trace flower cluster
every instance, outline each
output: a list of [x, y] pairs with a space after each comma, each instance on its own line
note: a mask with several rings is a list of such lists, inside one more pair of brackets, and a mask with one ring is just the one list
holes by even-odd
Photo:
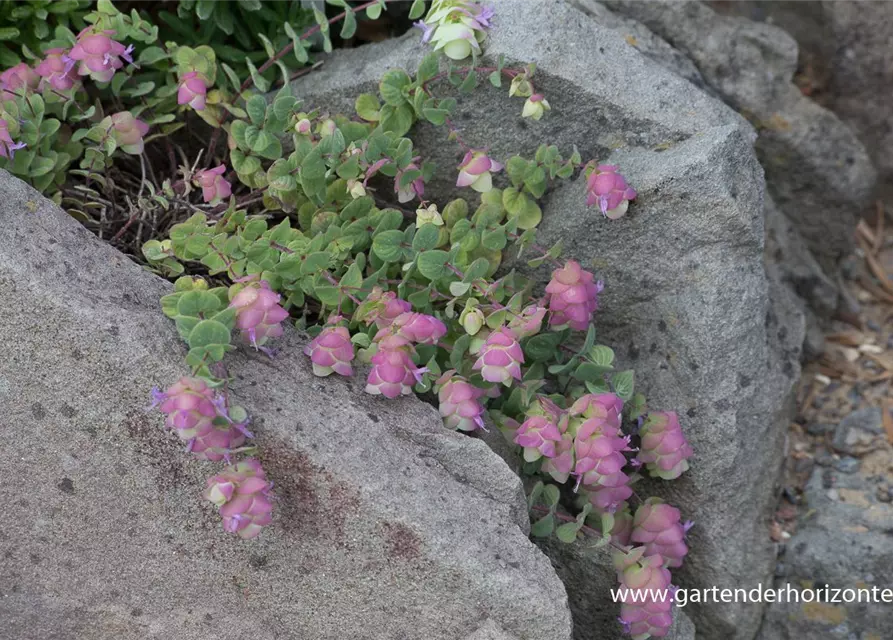
[[453, 371], [449, 371], [437, 380], [439, 407], [439, 411], [447, 428], [456, 429], [463, 431], [472, 431], [485, 428], [483, 420], [484, 409], [479, 400], [484, 394], [484, 390], [471, 384]]
[[664, 565], [661, 556], [644, 556], [644, 547], [638, 547], [629, 552], [618, 551], [613, 554], [614, 562], [621, 588], [621, 610], [619, 620], [627, 632], [636, 639], [644, 640], [650, 637], [665, 637], [672, 624], [672, 589], [670, 572]]
[[219, 513], [223, 519], [225, 531], [235, 533], [244, 539], [254, 538], [261, 532], [262, 528], [271, 522], [273, 506], [270, 497], [272, 485], [267, 479], [260, 463], [256, 459], [249, 458], [224, 468], [222, 472], [209, 479], [203, 496], [219, 508]]
[[226, 403], [203, 379], [184, 377], [164, 392], [154, 391], [155, 402], [163, 413], [167, 414], [166, 425], [187, 442], [187, 449], [201, 459], [217, 461], [227, 458], [251, 436], [244, 424], [233, 421], [226, 411]]
[[211, 169], [198, 170], [193, 177], [194, 184], [202, 189], [203, 198], [206, 203], [216, 204], [230, 196], [232, 192], [231, 184], [223, 177], [227, 170], [223, 164]]
[[144, 143], [143, 139], [149, 130], [149, 125], [133, 116], [129, 111], [124, 111], [110, 116], [110, 125], [109, 134], [116, 142], [118, 147], [128, 154], [137, 155], [141, 154], [144, 149]]
[[122, 59], [129, 63], [133, 62], [131, 55], [133, 51], [133, 45], [127, 47], [111, 38], [116, 33], [112, 30], [98, 30], [91, 26], [82, 30], [78, 35], [76, 43], [67, 55], [73, 62], [77, 63], [77, 74], [81, 76], [90, 76], [95, 82], [109, 82], [117, 70], [123, 67]]
[[577, 330], [586, 330], [598, 305], [597, 298], [598, 293], [603, 289], [603, 283], [594, 281], [593, 274], [582, 269], [577, 261], [569, 260], [562, 269], [553, 270], [551, 279], [546, 288], [548, 296], [548, 307], [550, 314], [550, 326], [561, 326], [566, 325]]
[[469, 150], [458, 167], [459, 173], [456, 186], [461, 187], [469, 187], [481, 193], [489, 192], [493, 188], [491, 172], [497, 172], [503, 169], [503, 165], [490, 158], [484, 150]]
[[693, 454], [692, 449], [686, 440], [675, 412], [654, 412], [649, 414], [640, 429], [641, 446], [637, 458], [639, 463], [647, 465], [648, 471], [654, 476], [669, 480], [677, 478], [690, 467], [687, 461]]
[[256, 348], [263, 346], [268, 339], [281, 336], [283, 331], [281, 324], [288, 316], [288, 312], [279, 304], [281, 295], [272, 291], [267, 281], [261, 281], [256, 284], [250, 284], [241, 289], [230, 301], [230, 306], [236, 309], [236, 327], [241, 330], [243, 340]]
[[182, 105], [187, 104], [197, 111], [205, 110], [208, 81], [204, 76], [195, 71], [190, 71], [183, 74], [179, 83], [177, 97], [178, 104]]
[[435, 51], [442, 51], [448, 57], [454, 60], [461, 60], [474, 53], [478, 55], [481, 51], [481, 44], [486, 38], [486, 31], [494, 14], [493, 10], [470, 0], [433, 0], [430, 10], [425, 19], [414, 24], [423, 30], [422, 43], [432, 43]]
[[589, 165], [586, 170], [587, 178], [587, 206], [598, 205], [604, 216], [610, 219], [616, 219], [622, 217], [626, 212], [630, 201], [635, 199], [637, 195], [636, 191], [628, 186], [625, 177], [618, 172], [618, 167], [614, 165], [600, 164], [596, 166]]
[[322, 377], [328, 376], [333, 372], [343, 376], [350, 376], [354, 373], [351, 364], [355, 357], [354, 349], [348, 329], [336, 324], [341, 320], [340, 316], [329, 318], [329, 322], [315, 338], [305, 346], [304, 353], [310, 357], [315, 375]]

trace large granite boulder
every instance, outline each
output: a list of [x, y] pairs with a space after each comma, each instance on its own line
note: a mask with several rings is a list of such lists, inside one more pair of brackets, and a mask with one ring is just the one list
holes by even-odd
[[247, 351], [232, 355], [230, 393], [252, 412], [262, 462], [275, 485], [276, 512], [273, 524], [256, 540], [246, 542], [224, 532], [215, 510], [198, 495], [219, 465], [193, 460], [175, 436], [164, 431], [160, 414], [147, 411], [149, 389], [184, 376], [183, 350], [172, 323], [161, 314], [158, 300], [170, 287], [88, 233], [66, 214], [8, 173], [0, 171], [0, 428], [3, 443], [0, 489], [4, 525], [0, 528], [0, 637], [5, 639], [176, 640], [315, 639], [570, 640], [571, 622], [565, 591], [546, 557], [527, 539], [528, 519], [520, 480], [482, 442], [444, 429], [433, 408], [415, 399], [386, 401], [364, 394], [357, 381], [315, 379], [295, 331], [287, 331], [276, 359]]
[[[798, 376], [804, 321], [779, 277], [769, 281], [764, 267], [764, 177], [752, 146], [756, 134], [744, 118], [692, 82], [695, 77], [684, 61], [657, 61], [668, 49], [626, 20], [613, 16], [595, 3], [517, 0], [498, 3], [498, 25], [487, 40], [485, 62], [504, 54], [508, 65], [537, 63], [536, 85], [549, 99], [553, 111], [538, 124], [520, 119], [521, 101], [490, 87], [479, 88], [470, 98], [461, 98], [456, 123], [468, 145], [489, 147], [497, 158], [516, 153], [530, 154], [543, 141], [567, 150], [576, 144], [583, 156], [619, 164], [640, 195], [628, 216], [612, 224], [584, 205], [584, 179], [580, 176], [556, 187], [544, 198], [541, 231], [546, 243], [562, 239], [566, 254], [593, 268], [608, 283], [597, 318], [600, 339], [615, 346], [621, 360], [637, 369], [639, 385], [654, 406], [678, 411], [696, 452], [692, 471], [679, 481], [642, 487], [674, 502], [698, 524], [692, 531], [692, 553], [676, 580], [685, 587], [742, 586], [769, 581], [776, 557], [766, 529], [781, 457], [791, 389]], [[372, 91], [385, 68], [401, 67], [412, 71], [425, 52], [416, 35], [331, 56], [321, 71], [295, 82], [296, 93], [311, 105], [335, 111], [351, 109], [357, 93]], [[579, 639], [604, 638], [602, 629], [587, 626], [602, 579], [589, 563], [570, 562], [574, 552], [546, 544], [570, 592]], [[686, 608], [704, 638], [753, 638], [760, 623], [760, 605], [738, 603]], [[419, 154], [445, 168], [456, 165], [462, 150], [446, 141], [445, 131], [422, 124], [413, 134]], [[426, 187], [426, 195], [439, 202], [457, 193], [448, 170]], [[635, 33], [653, 45], [647, 56], [636, 48]]]
[[833, 277], [836, 273], [838, 261], [852, 250], [855, 225], [871, 195], [876, 175], [867, 152], [851, 130], [831, 112], [806, 97], [792, 81], [797, 65], [797, 44], [786, 32], [774, 26], [741, 18], [720, 15], [701, 2], [606, 0], [607, 6], [642, 23], [693, 61], [704, 79], [728, 104], [751, 120], [759, 132], [756, 149], [765, 171], [768, 190], [783, 213], [790, 218], [823, 269]]

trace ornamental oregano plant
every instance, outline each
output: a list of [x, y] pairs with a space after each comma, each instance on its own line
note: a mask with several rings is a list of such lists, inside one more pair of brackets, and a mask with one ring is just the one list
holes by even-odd
[[[450, 93], [474, 91], [480, 77], [524, 100], [522, 118], [558, 117], [534, 86], [535, 67], [480, 66], [479, 55], [499, 16], [472, 0], [434, 0], [418, 26], [432, 50], [413, 75], [398, 68], [384, 72], [377, 93], [357, 96], [354, 114], [327, 113], [293, 96], [284, 56], [308, 63], [310, 36], [322, 37], [329, 51], [329, 27], [341, 21], [343, 38], [352, 36], [360, 12], [375, 20], [388, 2], [376, 0], [351, 8], [342, 0], [329, 2], [343, 10], [332, 18], [316, 10], [315, 25], [299, 36], [288, 26], [289, 42], [278, 52], [270, 45], [260, 66], [245, 57], [246, 78], [218, 58], [211, 46], [157, 42], [158, 29], [142, 14], [121, 15], [107, 0], [100, 0], [77, 37], [61, 25], [35, 65], [20, 63], [1, 74], [0, 163], [89, 220], [88, 204], [98, 200], [121, 153], [139, 157], [142, 179], [126, 229], [144, 207], [170, 214], [176, 203], [195, 212], [172, 225], [167, 238], [147, 241], [141, 249], [150, 268], [177, 281], [160, 303], [188, 347], [189, 375], [152, 394], [167, 423], [197, 458], [227, 465], [208, 481], [204, 496], [218, 507], [226, 531], [251, 539], [273, 520], [273, 486], [257, 458], [247, 409], [231, 403], [225, 359], [238, 342], [272, 356], [287, 321], [312, 336], [304, 350], [317, 376], [366, 374], [365, 392], [390, 399], [416, 392], [435, 398], [446, 429], [498, 429], [517, 450], [530, 483], [531, 535], [612, 547], [617, 578], [627, 590], [619, 620], [636, 639], [665, 636], [671, 624], [671, 598], [654, 599], [672, 585], [670, 570], [680, 567], [688, 550], [679, 510], [654, 497], [642, 499], [632, 489], [641, 474], [670, 481], [686, 471], [691, 452], [674, 411], [652, 411], [634, 387], [634, 371], [615, 369], [613, 349], [598, 342], [593, 321], [603, 283], [574, 260], [559, 260], [562, 248], [537, 245], [536, 228], [543, 216], [538, 202], [556, 181], [584, 173], [589, 204], [607, 220], [622, 218], [636, 194], [615, 166], [583, 161], [578, 152], [542, 143], [533, 156], [493, 157], [487, 149], [468, 145], [452, 122], [458, 103]], [[160, 182], [146, 175], [147, 143], [162, 144], [174, 158], [169, 138], [195, 114], [214, 129], [209, 142], [190, 162], [183, 151], [177, 173]], [[412, 126], [421, 119], [438, 127], [466, 153], [458, 167], [435, 167], [412, 143]], [[439, 170], [453, 176], [464, 197], [445, 202], [425, 200], [425, 185]], [[514, 268], [522, 259], [531, 269], [547, 263], [553, 271], [545, 290]], [[183, 2], [182, 12], [210, 10], [203, 3]], [[282, 87], [271, 96], [275, 66], [282, 71]], [[415, 0], [410, 19], [423, 17], [426, 3]], [[64, 195], [74, 179], [76, 196]]]

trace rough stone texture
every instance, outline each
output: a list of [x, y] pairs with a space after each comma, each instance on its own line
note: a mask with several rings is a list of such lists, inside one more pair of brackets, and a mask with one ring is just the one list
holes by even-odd
[[857, 2], [830, 1], [768, 2], [716, 2], [718, 10], [738, 13], [754, 20], [768, 21], [784, 29], [795, 38], [800, 48], [802, 84], [816, 100], [835, 112], [858, 136], [867, 149], [879, 173], [881, 194], [888, 200], [893, 196], [893, 118], [889, 106], [893, 97], [893, 48], [889, 45], [893, 38], [893, 5], [885, 1], [864, 1]]
[[704, 79], [731, 106], [749, 118], [760, 132], [756, 148], [766, 173], [768, 190], [781, 210], [790, 218], [825, 271], [833, 277], [839, 260], [851, 251], [855, 223], [868, 201], [875, 181], [875, 172], [865, 149], [853, 133], [831, 112], [804, 96], [791, 81], [797, 65], [797, 46], [795, 41], [779, 28], [741, 18], [721, 16], [700, 2], [642, 2], [627, 0], [607, 0], [605, 4], [615, 10], [639, 21], [694, 61]]
[[[893, 540], [888, 533], [893, 527], [893, 505], [877, 501], [875, 496], [880, 480], [889, 474], [893, 458], [888, 447], [863, 460], [863, 467], [869, 466], [875, 471], [839, 475], [830, 469], [816, 467], [805, 491], [808, 511], [792, 538], [787, 541], [784, 554], [779, 558], [779, 573], [783, 575], [774, 586], [799, 591], [809, 584], [818, 589], [861, 589], [893, 589]], [[861, 603], [795, 601], [769, 605], [758, 640], [844, 639], [877, 640], [889, 637], [893, 619], [890, 602], [867, 603], [867, 595], [863, 594]]]
[[261, 460], [276, 485], [277, 511], [274, 523], [256, 541], [244, 542], [222, 531], [219, 518], [198, 494], [218, 465], [194, 461], [174, 435], [163, 432], [161, 415], [145, 411], [151, 386], [168, 384], [184, 373], [183, 352], [172, 323], [162, 316], [157, 300], [170, 286], [103, 244], [24, 184], [0, 170], [0, 406], [0, 497], [5, 521], [0, 533], [0, 638], [7, 640], [89, 639], [94, 640], [208, 640], [311, 638], [570, 640], [571, 623], [565, 590], [546, 559], [526, 538], [526, 509], [519, 480], [482, 442], [443, 429], [434, 409], [414, 399], [388, 402], [363, 394], [358, 382], [316, 379], [302, 354], [300, 336], [288, 330], [278, 359], [245, 352], [234, 355], [232, 394], [253, 413]]
[[[580, 260], [608, 282], [597, 320], [601, 340], [613, 345], [623, 363], [637, 368], [637, 381], [653, 407], [677, 410], [697, 455], [691, 472], [679, 481], [644, 486], [673, 502], [698, 523], [692, 533], [692, 553], [677, 582], [686, 587], [743, 586], [769, 581], [776, 556], [766, 529], [790, 406], [790, 390], [798, 375], [804, 321], [779, 277], [770, 286], [764, 268], [763, 176], [752, 147], [754, 132], [742, 117], [674, 72], [685, 62], [655, 62], [663, 46], [594, 3], [584, 12], [564, 1], [499, 2], [499, 21], [486, 45], [486, 60], [504, 53], [508, 64], [537, 62], [536, 85], [547, 95], [554, 110], [538, 124], [520, 119], [521, 101], [488, 86], [461, 100], [456, 121], [469, 145], [489, 147], [496, 157], [531, 153], [541, 141], [569, 150], [576, 143], [583, 156], [619, 164], [640, 195], [628, 216], [612, 224], [584, 205], [583, 177], [559, 185], [544, 199], [543, 244], [563, 239], [566, 255]], [[415, 33], [405, 39], [338, 53], [318, 73], [295, 82], [296, 91], [312, 105], [335, 110], [351, 109], [357, 93], [372, 90], [383, 69], [398, 66], [412, 71], [424, 52]], [[752, 638], [760, 622], [760, 607], [751, 604], [687, 607], [702, 638]], [[413, 135], [421, 154], [444, 168], [456, 164], [462, 151], [445, 143], [445, 132], [422, 124]], [[573, 577], [565, 575], [579, 630], [589, 615], [580, 603], [601, 579], [581, 565]], [[449, 170], [426, 187], [426, 195], [439, 201], [456, 193]], [[627, 36], [648, 44], [648, 52], [639, 51]], [[600, 15], [613, 26], [602, 24], [591, 16]]]

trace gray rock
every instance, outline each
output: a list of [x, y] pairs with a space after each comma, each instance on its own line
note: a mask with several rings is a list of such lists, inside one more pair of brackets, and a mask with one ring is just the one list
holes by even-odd
[[[798, 593], [810, 584], [821, 594], [827, 584], [830, 589], [876, 589], [878, 597], [884, 589], [893, 589], [893, 541], [888, 533], [893, 523], [893, 506], [876, 502], [871, 498], [875, 487], [859, 473], [840, 477], [840, 487], [832, 492], [824, 488], [821, 475], [818, 470], [811, 478], [805, 491], [811, 509], [785, 546], [784, 562], [787, 573], [784, 579], [776, 582], [774, 586], [787, 592], [788, 588]], [[893, 618], [889, 602], [866, 602], [868, 594], [855, 592], [856, 597], [862, 597], [862, 602], [808, 602], [798, 601], [770, 604], [757, 640], [787, 640], [844, 638], [877, 639], [888, 637]], [[888, 601], [893, 597], [893, 592], [888, 591]]]
[[885, 1], [864, 0], [860, 2], [818, 1], [796, 2], [724, 2], [721, 9], [780, 26], [796, 39], [800, 49], [801, 66], [804, 72], [803, 83], [819, 103], [830, 109], [855, 132], [868, 151], [879, 173], [878, 187], [888, 200], [893, 194], [893, 119], [889, 107], [893, 94], [893, 53], [889, 44], [893, 36], [893, 12], [889, 3]]
[[833, 449], [852, 455], [862, 455], [874, 450], [876, 441], [883, 433], [881, 409], [874, 407], [868, 407], [854, 412], [845, 417], [836, 427], [832, 441]]
[[838, 472], [850, 474], [857, 472], [860, 466], [860, 462], [858, 459], [848, 456], [847, 456], [835, 462], [833, 466]]
[[839, 260], [851, 251], [856, 220], [867, 203], [875, 182], [875, 172], [865, 149], [852, 132], [831, 112], [807, 98], [791, 82], [797, 63], [797, 47], [795, 41], [779, 28], [737, 17], [720, 16], [699, 2], [641, 2], [626, 0], [607, 0], [605, 4], [616, 11], [639, 21], [693, 60], [705, 81], [717, 91], [727, 103], [750, 119], [760, 132], [756, 148], [764, 168], [769, 192], [785, 215], [792, 221], [827, 274], [834, 276]]
[[170, 286], [93, 237], [59, 209], [7, 173], [0, 170], [0, 352], [0, 436], [4, 442], [0, 489], [5, 521], [0, 533], [0, 638], [9, 639], [89, 638], [95, 640], [283, 638], [570, 639], [571, 623], [565, 590], [545, 557], [527, 539], [526, 505], [519, 480], [482, 442], [444, 430], [433, 408], [413, 399], [388, 402], [363, 394], [359, 382], [316, 379], [301, 352], [301, 338], [288, 330], [276, 360], [249, 351], [233, 354], [231, 394], [252, 412], [262, 463], [275, 483], [276, 517], [258, 539], [246, 543], [223, 532], [218, 515], [199, 497], [205, 479], [221, 466], [192, 460], [176, 437], [163, 430], [160, 414], [145, 411], [151, 386], [168, 384], [184, 373], [183, 350], [172, 324], [160, 312], [158, 299]]
[[[499, 3], [499, 25], [487, 40], [485, 62], [504, 54], [508, 64], [536, 62], [536, 84], [548, 97], [553, 111], [538, 124], [519, 119], [520, 101], [509, 99], [505, 90], [482, 87], [460, 105], [457, 122], [468, 145], [489, 147], [496, 157], [532, 153], [540, 142], [556, 143], [563, 151], [576, 144], [584, 157], [619, 163], [640, 196], [628, 216], [612, 224], [584, 206], [584, 180], [580, 177], [557, 186], [543, 201], [542, 243], [564, 240], [565, 254], [594, 269], [607, 283], [597, 321], [601, 341], [614, 345], [625, 365], [636, 366], [639, 389], [647, 394], [651, 406], [677, 410], [697, 455], [690, 473], [677, 482], [648, 484], [641, 490], [661, 494], [697, 521], [690, 558], [677, 580], [686, 587], [751, 585], [771, 579], [776, 557], [766, 529], [790, 410], [790, 391], [797, 378], [804, 330], [802, 313], [780, 279], [768, 282], [764, 268], [764, 179], [752, 147], [754, 131], [739, 115], [627, 41], [630, 27], [606, 13], [608, 27], [565, 2], [513, 0]], [[373, 89], [383, 69], [397, 65], [413, 71], [423, 52], [415, 37], [343, 52], [330, 58], [321, 72], [297, 81], [294, 86], [309, 104], [334, 111], [352, 108], [357, 93]], [[752, 638], [760, 622], [760, 605], [738, 603], [717, 607], [691, 605], [686, 609], [703, 637]], [[448, 168], [458, 162], [461, 151], [444, 143], [446, 133], [421, 124], [413, 135], [422, 156]], [[566, 576], [578, 629], [589, 618], [579, 602], [592, 595], [601, 578], [581, 564], [573, 579]], [[456, 192], [448, 171], [426, 186], [426, 196], [440, 202]], [[633, 36], [661, 50], [638, 29]]]

